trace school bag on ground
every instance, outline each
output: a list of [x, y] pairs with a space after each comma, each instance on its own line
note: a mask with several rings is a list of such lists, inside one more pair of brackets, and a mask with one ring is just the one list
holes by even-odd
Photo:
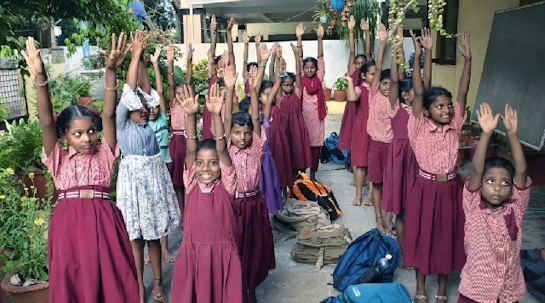
[[273, 217], [273, 224], [274, 228], [285, 233], [292, 234], [295, 236], [301, 231], [312, 229], [318, 227], [322, 227], [331, 225], [327, 212], [319, 206], [317, 202], [307, 201], [299, 201], [295, 199], [288, 199], [285, 203], [283, 209]]
[[400, 248], [398, 242], [391, 237], [382, 235], [379, 230], [375, 228], [367, 232], [352, 242], [338, 262], [333, 274], [333, 286], [340, 291], [346, 290], [348, 286], [360, 284], [363, 276], [377, 264], [378, 260], [388, 254], [393, 255], [389, 263], [383, 274], [382, 283], [392, 282], [393, 274], [400, 261]]
[[337, 164], [346, 164], [347, 156], [348, 151], [341, 151], [339, 148], [339, 137], [337, 133], [333, 132], [324, 142], [323, 148], [321, 150], [321, 162], [326, 163], [330, 161], [330, 160]]
[[543, 251], [540, 249], [535, 249], [531, 250], [521, 250], [521, 261], [523, 269], [523, 273], [525, 280], [528, 292], [533, 295], [537, 301], [541, 302], [545, 302], [545, 261], [541, 253]]
[[334, 224], [329, 226], [316, 228], [301, 232], [298, 237], [292, 251], [292, 259], [298, 263], [315, 264], [317, 271], [324, 265], [337, 263], [340, 257], [346, 250], [352, 240], [351, 234], [345, 226], [337, 224]]
[[294, 198], [301, 201], [316, 201], [322, 208], [326, 210], [329, 215], [330, 220], [336, 220], [340, 216], [342, 216], [342, 212], [339, 207], [338, 203], [331, 189], [327, 186], [319, 182], [310, 180], [310, 178], [304, 173], [299, 173], [290, 193], [290, 197]]
[[341, 294], [336, 297], [331, 297], [321, 302], [323, 303], [397, 303], [412, 303], [412, 300], [408, 291], [401, 283], [383, 283], [381, 284], [362, 284], [350, 286]]

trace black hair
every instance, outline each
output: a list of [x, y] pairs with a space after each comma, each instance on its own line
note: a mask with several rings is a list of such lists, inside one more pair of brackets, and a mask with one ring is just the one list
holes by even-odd
[[485, 161], [485, 164], [483, 174], [484, 174], [489, 170], [495, 168], [501, 168], [506, 170], [510, 173], [511, 179], [514, 179], [515, 172], [515, 168], [513, 164], [508, 160], [502, 157], [491, 157]]
[[248, 126], [253, 132], [254, 127], [253, 122], [251, 116], [247, 111], [245, 112], [241, 111], [234, 114], [233, 115], [232, 126], [237, 125], [242, 126], [240, 127]]
[[222, 55], [220, 55], [214, 58], [214, 65], [215, 65], [217, 66], [219, 62], [222, 58]]
[[251, 63], [247, 63], [246, 70], [247, 68], [247, 72], [249, 72], [252, 66], [258, 67], [258, 64], [255, 62], [249, 62]]
[[410, 79], [401, 79], [399, 82], [399, 97], [402, 102], [405, 103], [406, 101], [403, 97], [403, 93], [409, 93], [413, 88], [412, 80]]
[[386, 69], [382, 71], [381, 70], [380, 81], [386, 80], [389, 80], [391, 76], [391, 69]]
[[273, 83], [271, 81], [267, 80], [263, 80], [260, 91], [260, 96], [264, 91], [264, 90], [268, 88], [272, 88], [273, 87]]
[[432, 104], [436, 101], [438, 97], [443, 96], [444, 96], [448, 98], [452, 98], [452, 94], [447, 90], [441, 87], [435, 87], [431, 86], [428, 90], [427, 89], [424, 95], [424, 103], [423, 105], [425, 109], [429, 111], [431, 107]]
[[241, 112], [243, 112], [248, 113], [250, 109], [251, 105], [251, 99], [248, 95], [241, 103], [240, 101], [239, 107]]
[[303, 66], [307, 64], [305, 63], [309, 63], [309, 62], [314, 64], [317, 70], [318, 66], [318, 60], [316, 58], [312, 57], [308, 57], [303, 60]]
[[[360, 71], [362, 73], [365, 75], [366, 74], [370, 71], [371, 67], [375, 66], [375, 62], [372, 60], [368, 61], [367, 61], [361, 66]], [[357, 83], [358, 86], [361, 85], [364, 80], [363, 77], [359, 77], [359, 83]]]
[[287, 72], [285, 77], [281, 77], [280, 79], [282, 84], [283, 82], [289, 79], [291, 79], [295, 84], [296, 78], [296, 77], [294, 73]]
[[185, 81], [181, 81], [178, 85], [175, 86], [175, 90], [181, 88], [182, 88], [186, 85]]
[[218, 87], [225, 87], [225, 83], [224, 78], [220, 77], [219, 79], [218, 77], [217, 83]]
[[102, 131], [102, 121], [100, 116], [98, 112], [94, 112], [90, 109], [86, 107], [79, 105], [71, 105], [66, 108], [60, 113], [56, 119], [57, 133], [57, 137], [61, 138], [66, 135], [71, 123], [75, 120], [79, 119], [83, 117], [87, 117], [91, 118], [97, 129], [97, 131]]
[[357, 58], [362, 58], [366, 60], [367, 60], [367, 59], [366, 55], [362, 54], [358, 54], [355, 56], [355, 60], [359, 59]]
[[201, 151], [202, 150], [211, 150], [216, 151], [216, 141], [212, 139], [208, 139], [206, 140], [200, 141], [197, 146], [197, 152]]

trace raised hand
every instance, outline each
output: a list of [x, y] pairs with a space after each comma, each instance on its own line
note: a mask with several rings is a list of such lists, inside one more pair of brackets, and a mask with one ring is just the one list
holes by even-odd
[[[273, 50], [271, 49], [270, 51], [268, 50], [266, 45], [264, 44], [263, 44], [260, 49], [260, 57], [262, 62], [265, 63], [267, 62]], [[280, 55], [281, 57], [281, 53], [280, 51]]]
[[360, 26], [361, 30], [364, 31], [369, 31], [370, 27], [369, 28], [369, 24], [367, 20], [361, 19]]
[[381, 42], [382, 43], [386, 42], [388, 37], [388, 32], [384, 24], [381, 24], [379, 27], [378, 31], [378, 35]]
[[177, 97], [178, 100], [182, 100], [180, 104], [187, 115], [193, 115], [199, 112], [199, 108], [198, 95], [195, 95], [190, 87], [184, 84], [181, 95], [179, 93]]
[[149, 39], [149, 35], [146, 33], [142, 32], [138, 32], [136, 33], [131, 33], [131, 39], [132, 51], [134, 56], [141, 56], [146, 46]]
[[463, 57], [467, 60], [471, 59], [472, 54], [471, 56], [470, 39], [470, 33], [467, 29], [463, 34], [462, 39], [462, 43], [459, 47], [459, 49]]
[[100, 53], [105, 57], [106, 68], [111, 68], [116, 69], [120, 67], [123, 63], [125, 59], [126, 55], [130, 49], [126, 44], [127, 36], [123, 33], [121, 33], [118, 40], [116, 45], [116, 38], [115, 34], [112, 34], [112, 48], [109, 53], [104, 50], [100, 50]]
[[156, 64], [158, 64], [160, 55], [161, 53], [162, 47], [159, 45], [158, 45], [155, 51], [154, 55], [150, 56], [150, 62], [155, 65]]
[[278, 75], [282, 75], [283, 76], [287, 74], [286, 61], [282, 58], [279, 63], [278, 70], [277, 68]]
[[170, 42], [167, 48], [167, 61], [169, 62], [173, 62], [175, 59], [175, 48], [172, 43], [173, 42]]
[[251, 80], [251, 85], [254, 90], [257, 89], [258, 86], [260, 81], [259, 80], [259, 72], [257, 67], [256, 66], [252, 66], [250, 69], [249, 74], [252, 81]]
[[348, 25], [349, 30], [354, 30], [356, 25], [356, 21], [354, 16], [352, 15], [351, 15], [349, 20]]
[[193, 53], [195, 49], [193, 48], [192, 43], [188, 43], [186, 53], [187, 51], [187, 60], [192, 60], [193, 58]]
[[415, 50], [415, 55], [421, 56], [422, 52], [422, 47], [419, 41], [416, 37], [413, 31], [411, 30], [410, 29], [410, 34], [413, 41], [414, 46]]
[[509, 104], [505, 104], [505, 112], [504, 116], [502, 116], [503, 123], [505, 127], [508, 134], [517, 134], [518, 128], [518, 115], [517, 110], [512, 108]]
[[324, 29], [322, 25], [318, 23], [317, 34], [318, 39], [322, 39], [324, 35]]
[[226, 66], [224, 72], [224, 79], [225, 85], [227, 88], [231, 88], [231, 89], [235, 87], [237, 76], [236, 72], [233, 66]]
[[347, 83], [352, 83], [353, 82], [353, 78], [349, 75], [348, 74], [343, 77], [349, 82]]
[[303, 36], [305, 32], [305, 26], [304, 28], [303, 23], [301, 23], [297, 26], [296, 30], [296, 34], [297, 38], [299, 38]]
[[216, 82], [210, 88], [209, 96], [206, 96], [206, 106], [207, 108], [210, 112], [211, 113], [215, 115], [220, 115], [223, 104], [224, 96], [224, 91], [219, 89], [219, 87]]
[[427, 52], [431, 51], [431, 50], [433, 46], [433, 39], [431, 34], [431, 30], [427, 28], [424, 28], [422, 31], [422, 36], [420, 40], [421, 45], [424, 47]]
[[497, 127], [499, 121], [500, 115], [501, 114], [498, 114], [494, 115], [491, 108], [489, 104], [483, 102], [480, 106], [479, 110], [477, 112], [478, 120], [482, 130], [484, 133], [491, 134]]
[[235, 18], [233, 17], [231, 17], [229, 21], [227, 26], [227, 30], [230, 31], [236, 23]]
[[42, 59], [40, 55], [40, 50], [36, 49], [34, 38], [29, 36], [26, 42], [26, 52], [23, 50], [22, 54], [32, 75], [36, 76], [45, 74], [45, 70], [44, 65]]
[[293, 51], [295, 56], [296, 56], [296, 59], [299, 55], [300, 57], [300, 48], [299, 48], [295, 45], [292, 43], [290, 43], [290, 45]]
[[250, 36], [249, 38], [247, 31], [244, 31], [243, 36], [243, 41], [245, 44], [249, 44], [250, 40]]
[[261, 33], [258, 33], [254, 38], [255, 43], [259, 44], [261, 41]]
[[211, 19], [211, 28], [213, 32], [216, 32], [217, 30], [217, 22], [216, 17], [214, 14]]

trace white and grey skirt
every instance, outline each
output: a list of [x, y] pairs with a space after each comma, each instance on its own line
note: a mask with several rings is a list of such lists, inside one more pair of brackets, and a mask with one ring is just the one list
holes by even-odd
[[123, 157], [119, 169], [117, 183], [116, 202], [123, 215], [130, 240], [142, 238], [146, 240], [156, 240], [168, 234], [180, 224], [181, 215], [176, 196], [168, 170], [160, 153], [154, 156], [142, 156], [130, 155]]

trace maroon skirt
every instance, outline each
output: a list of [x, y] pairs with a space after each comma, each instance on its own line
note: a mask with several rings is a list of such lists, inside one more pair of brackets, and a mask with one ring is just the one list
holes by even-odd
[[302, 114], [302, 106], [301, 99], [295, 96], [288, 98], [284, 98], [281, 109], [283, 111], [289, 110], [290, 111], [284, 114], [288, 119], [288, 132], [292, 162], [292, 168], [296, 170], [305, 170], [312, 165], [311, 161], [312, 153], [311, 155], [310, 139], [307, 127]]
[[368, 153], [369, 169], [369, 181], [375, 184], [382, 184], [383, 182], [388, 150], [390, 144], [381, 142], [375, 141], [371, 139], [370, 141]]
[[408, 139], [402, 139], [398, 140], [393, 140], [388, 149], [387, 160], [384, 174], [382, 207], [384, 211], [400, 215], [406, 207], [406, 200], [408, 196], [408, 191], [412, 190], [418, 171], [418, 165]]
[[242, 265], [242, 274], [245, 287], [249, 290], [254, 289], [266, 279], [270, 270], [276, 267], [274, 251], [274, 241], [265, 198], [260, 194], [251, 197], [235, 199], [234, 210], [235, 208], [235, 219], [237, 223], [237, 245], [240, 253]]
[[185, 159], [187, 151], [186, 138], [182, 135], [173, 135], [170, 144], [170, 153], [172, 162], [167, 165], [171, 175], [174, 188], [182, 188], [184, 185], [183, 179], [183, 175], [185, 163]]
[[[90, 199], [70, 198], [59, 200], [51, 219], [49, 234], [49, 302], [109, 302], [113, 303], [122, 302], [140, 303], [136, 269], [131, 246], [122, 214], [113, 202], [108, 199], [98, 198]], [[99, 186], [85, 186], [69, 190], [87, 189], [109, 193], [109, 189]], [[122, 277], [123, 283], [119, 282]]]
[[[293, 172], [288, 133], [288, 130], [286, 124], [287, 118], [282, 113], [277, 106], [273, 106], [272, 113], [272, 118], [269, 130], [270, 132], [271, 152], [275, 163], [277, 167], [278, 175], [281, 187], [291, 187], [294, 181], [293, 178]], [[265, 117], [263, 118], [270, 119]]]
[[357, 104], [354, 102], [347, 102], [343, 116], [340, 130], [339, 141], [339, 150], [351, 150], [351, 144], [353, 132], [353, 127], [355, 124], [357, 116]]
[[458, 176], [448, 182], [439, 182], [430, 180], [418, 175], [413, 188], [410, 192], [405, 213], [405, 225], [404, 264], [419, 269], [424, 275], [437, 274], [449, 274], [462, 269], [465, 263], [464, 238], [464, 228], [465, 218], [462, 205], [463, 180]]

